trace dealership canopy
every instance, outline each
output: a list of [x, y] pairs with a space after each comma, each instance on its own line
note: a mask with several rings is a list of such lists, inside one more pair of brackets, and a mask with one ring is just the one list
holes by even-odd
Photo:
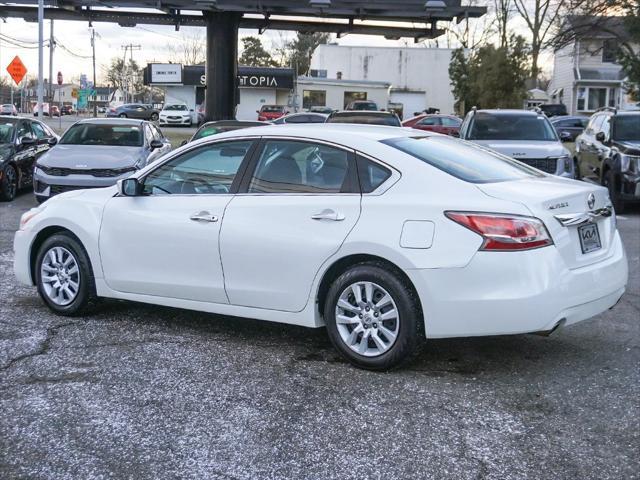
[[[462, 5], [460, 0], [232, 0], [144, 0], [138, 1], [116, 0], [44, 0], [46, 19], [77, 20], [92, 22], [113, 22], [125, 27], [133, 27], [139, 24], [153, 24], [181, 26], [205, 26], [207, 30], [207, 74], [206, 117], [212, 119], [233, 118], [236, 102], [238, 28], [258, 29], [260, 33], [268, 29], [304, 32], [329, 32], [341, 36], [351, 33], [377, 35], [393, 39], [408, 37], [418, 41], [439, 36], [444, 33], [437, 22], [461, 21], [468, 18], [482, 16], [486, 11], [485, 7]], [[1, 17], [17, 17], [37, 21], [37, 0], [19, 0], [12, 2], [3, 2], [0, 12]]]

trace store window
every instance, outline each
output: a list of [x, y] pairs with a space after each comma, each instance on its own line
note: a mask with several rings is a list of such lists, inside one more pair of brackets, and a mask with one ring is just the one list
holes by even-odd
[[326, 91], [322, 90], [303, 90], [303, 108], [308, 109], [314, 106], [326, 106]]
[[345, 92], [344, 95], [344, 103], [343, 107], [346, 108], [348, 104], [352, 102], [352, 101], [361, 100], [367, 100], [367, 93], [365, 92]]

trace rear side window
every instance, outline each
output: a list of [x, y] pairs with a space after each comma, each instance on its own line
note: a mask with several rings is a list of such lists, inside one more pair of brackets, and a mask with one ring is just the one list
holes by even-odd
[[488, 183], [544, 176], [544, 174], [533, 168], [502, 155], [493, 152], [473, 144], [446, 137], [428, 136], [430, 137], [403, 137], [384, 140], [380, 142], [399, 150], [462, 180], [473, 183]]
[[387, 180], [391, 175], [391, 171], [388, 169], [359, 155], [357, 157], [357, 162], [358, 174], [362, 193], [369, 193], [375, 190]]
[[321, 144], [293, 141], [270, 140], [266, 141], [248, 189], [249, 193], [338, 193], [350, 189], [350, 184], [349, 166], [352, 155], [346, 151]]

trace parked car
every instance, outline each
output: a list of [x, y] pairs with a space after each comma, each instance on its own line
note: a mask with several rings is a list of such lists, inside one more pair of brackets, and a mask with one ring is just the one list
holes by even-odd
[[0, 201], [10, 201], [14, 199], [19, 189], [31, 186], [33, 179], [34, 163], [58, 141], [58, 136], [45, 124], [35, 120], [12, 116], [0, 116]]
[[118, 107], [110, 108], [107, 112], [106, 117], [114, 118], [112, 117], [127, 118], [140, 119], [144, 120], [157, 121], [159, 117], [159, 111], [150, 105], [140, 104], [124, 104]]
[[[445, 136], [415, 130], [352, 125], [318, 128], [314, 125], [267, 126], [225, 133], [179, 149], [111, 187], [75, 192], [24, 213], [14, 240], [14, 270], [19, 282], [36, 285], [41, 298], [52, 311], [62, 315], [82, 315], [98, 296], [122, 299], [326, 329], [335, 348], [351, 362], [367, 369], [388, 369], [406, 360], [425, 336], [432, 338], [546, 332], [590, 318], [613, 307], [624, 293], [629, 274], [626, 256], [604, 187], [554, 177], [486, 149]], [[590, 222], [578, 223], [587, 214]]]
[[377, 125], [394, 126], [401, 127], [401, 122], [395, 113], [378, 111], [339, 111], [333, 113], [327, 117], [326, 123], [345, 123], [360, 124]]
[[97, 112], [100, 113], [106, 113], [107, 111], [107, 107], [101, 106], [99, 107], [97, 107]]
[[564, 147], [549, 120], [544, 114], [533, 111], [517, 110], [473, 110], [467, 114], [460, 130], [460, 138], [473, 142], [496, 151], [547, 173], [570, 178], [574, 178], [574, 170], [570, 152]]
[[623, 212], [627, 204], [640, 202], [640, 111], [617, 111], [613, 109], [605, 109], [597, 112], [592, 116], [586, 129], [576, 140], [576, 169], [578, 177], [602, 184], [609, 190], [609, 195], [617, 213]]
[[61, 113], [60, 108], [56, 105], [52, 105], [49, 109], [49, 113], [51, 117], [60, 117], [61, 115]]
[[190, 110], [186, 104], [166, 104], [160, 112], [159, 115], [159, 125], [162, 126], [171, 125], [191, 127], [194, 122], [195, 114], [193, 110]]
[[[199, 127], [189, 141], [190, 142], [196, 140], [218, 134], [237, 130], [251, 127], [271, 125], [267, 122], [251, 121], [225, 120], [217, 121], [207, 122]], [[189, 142], [186, 141], [185, 141], [181, 144], [184, 145]]]
[[564, 116], [568, 114], [567, 110], [566, 105], [562, 104], [543, 104], [538, 107], [540, 111], [546, 115], [547, 117]]
[[316, 123], [325, 123], [328, 115], [317, 113], [311, 113], [303, 112], [301, 113], [295, 113], [283, 116], [271, 122], [271, 123], [280, 125], [283, 124]]
[[67, 129], [55, 148], [42, 157], [35, 165], [34, 180], [34, 192], [38, 202], [42, 202], [60, 193], [85, 188], [105, 187], [115, 184], [117, 180], [124, 178], [149, 164], [171, 150], [170, 143], [156, 126], [150, 122], [130, 119], [100, 119], [90, 118], [78, 122]]
[[[64, 115], [73, 115], [77, 112], [73, 109], [73, 106], [71, 105], [63, 105], [60, 110], [61, 114]], [[100, 113], [100, 108], [103, 108], [101, 107], [98, 108], [98, 113]]]
[[561, 140], [574, 142], [577, 136], [581, 134], [584, 130], [589, 121], [589, 118], [584, 116], [557, 116], [550, 119], [551, 124], [552, 124]]
[[328, 115], [335, 111], [333, 108], [325, 106], [313, 106], [308, 109], [308, 112], [313, 113], [317, 113], [324, 114]]
[[[42, 115], [45, 116], [50, 116], [49, 107], [50, 109], [49, 103], [43, 103], [42, 106]], [[33, 114], [36, 118], [39, 114], [39, 104], [35, 104], [32, 109]]]
[[18, 114], [17, 108], [12, 104], [4, 104], [0, 105], [0, 115], [10, 115], [17, 116]]
[[366, 100], [356, 100], [351, 102], [346, 106], [345, 110], [354, 111], [352, 110], [361, 111], [379, 111], [378, 105], [374, 101]]
[[459, 130], [463, 120], [451, 115], [427, 114], [422, 114], [407, 120], [401, 124], [405, 127], [409, 127], [417, 129], [455, 136], [459, 136]]
[[258, 117], [258, 121], [268, 121], [275, 120], [287, 114], [287, 108], [282, 105], [264, 105], [257, 111]]

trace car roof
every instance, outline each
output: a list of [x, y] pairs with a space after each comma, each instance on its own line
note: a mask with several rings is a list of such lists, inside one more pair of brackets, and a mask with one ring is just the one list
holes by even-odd
[[309, 139], [333, 142], [346, 145], [351, 145], [355, 139], [364, 139], [377, 142], [388, 139], [402, 137], [416, 137], [439, 136], [439, 134], [404, 127], [374, 125], [329, 123], [321, 124], [297, 124], [271, 125], [260, 127], [252, 127], [219, 134], [204, 139], [219, 139], [252, 136], [298, 137], [302, 139]]
[[393, 116], [396, 114], [388, 111], [356, 110], [345, 110], [341, 111], [332, 112], [331, 116], [338, 116], [342, 115], [347, 116], [360, 116], [364, 115], [383, 116]]
[[140, 125], [146, 122], [139, 119], [117, 118], [87, 118], [78, 121], [77, 124], [93, 124], [100, 125], [98, 124], [109, 125]]
[[481, 109], [476, 110], [476, 114], [479, 113], [500, 114], [507, 115], [523, 115], [538, 116], [541, 114], [533, 110], [509, 109]]
[[243, 120], [219, 120], [217, 121], [210, 121], [202, 124], [200, 128], [207, 126], [241, 126], [245, 125], [249, 126], [253, 126], [272, 125], [268, 122], [255, 121]]

